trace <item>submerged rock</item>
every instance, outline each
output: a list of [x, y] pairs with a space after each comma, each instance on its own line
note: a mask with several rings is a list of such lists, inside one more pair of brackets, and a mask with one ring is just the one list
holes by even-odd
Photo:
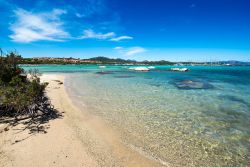
[[150, 84], [151, 86], [158, 87], [163, 86], [160, 84]]
[[132, 78], [136, 76], [134, 76], [126, 75], [122, 76], [123, 75], [119, 76], [114, 76], [114, 78]]
[[96, 72], [96, 74], [103, 75], [110, 74], [114, 74], [114, 72], [112, 71], [103, 71], [99, 72]]
[[182, 81], [178, 81], [174, 83], [177, 88], [182, 89], [209, 89], [213, 88], [213, 84], [212, 86], [210, 83], [202, 81], [185, 80], [184, 80]]

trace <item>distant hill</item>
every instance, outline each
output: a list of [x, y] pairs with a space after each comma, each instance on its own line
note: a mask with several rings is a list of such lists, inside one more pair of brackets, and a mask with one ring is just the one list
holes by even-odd
[[138, 61], [132, 60], [126, 60], [118, 58], [114, 59], [115, 58], [100, 57], [92, 57], [94, 58], [84, 59], [87, 60], [101, 62], [104, 64], [107, 63], [113, 63], [111, 64], [118, 63], [118, 64], [125, 63], [135, 63]]
[[241, 66], [250, 66], [250, 62], [245, 62], [233, 60], [227, 61], [207, 62], [172, 62], [164, 60], [156, 61], [146, 61], [148, 60], [143, 61], [139, 61], [127, 59], [127, 60], [119, 58], [98, 57], [88, 58], [90, 59], [71, 58], [73, 57], [67, 58], [63, 58], [43, 57], [36, 57], [32, 58], [21, 58], [20, 62], [18, 63], [23, 64], [122, 64], [141, 65], [172, 65], [176, 64], [189, 65], [212, 65]]
[[172, 65], [175, 63], [168, 61], [163, 60], [157, 61], [139, 61], [127, 59], [127, 60], [119, 58], [113, 59], [114, 58], [100, 57], [93, 57], [95, 58], [85, 59], [86, 60], [94, 61], [99, 62], [101, 62], [103, 64], [139, 64], [154, 65], [154, 64], [161, 65]]
[[148, 65], [173, 65], [174, 63], [167, 61], [163, 60], [159, 61], [141, 61], [131, 60], [127, 59], [127, 60], [119, 58], [98, 57], [95, 57], [87, 59], [71, 58], [73, 57], [67, 58], [61, 58], [43, 57], [37, 57], [32, 58], [22, 58], [19, 63], [22, 64], [120, 64], [139, 65], [143, 64]]

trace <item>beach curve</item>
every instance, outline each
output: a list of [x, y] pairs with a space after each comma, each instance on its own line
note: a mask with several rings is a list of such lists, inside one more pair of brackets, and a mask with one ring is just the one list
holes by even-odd
[[[63, 117], [60, 119], [56, 119], [51, 121], [45, 125], [48, 129], [46, 134], [38, 134], [32, 135], [26, 130], [22, 131], [18, 131], [22, 125], [18, 125], [12, 129], [10, 129], [6, 132], [1, 134], [1, 156], [0, 160], [3, 166], [17, 166], [21, 167], [28, 166], [90, 166], [163, 166], [159, 163], [142, 155], [128, 147], [121, 141], [119, 134], [116, 133], [99, 118], [90, 114], [91, 113], [80, 111], [72, 102], [65, 90], [65, 86], [56, 81], [60, 81], [64, 82], [65, 76], [62, 74], [44, 74], [40, 77], [42, 82], [49, 82], [46, 92], [52, 103], [58, 111], [62, 113]], [[1, 129], [5, 127], [0, 127]]]

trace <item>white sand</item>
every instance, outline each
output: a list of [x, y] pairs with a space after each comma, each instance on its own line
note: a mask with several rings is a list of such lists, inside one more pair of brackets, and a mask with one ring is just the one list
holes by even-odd
[[28, 129], [22, 130], [23, 125], [20, 124], [6, 131], [3, 130], [7, 125], [0, 125], [0, 147], [0, 166], [27, 167], [45, 167], [49, 166], [62, 167], [77, 167], [84, 166], [88, 167], [103, 166], [140, 166], [144, 167], [149, 166], [161, 166], [157, 162], [148, 159], [137, 152], [133, 151], [122, 143], [120, 136], [104, 123], [101, 119], [86, 112], [81, 111], [73, 105], [67, 94], [63, 85], [59, 85], [55, 80], [64, 81], [64, 75], [46, 74], [41, 77], [42, 81], [50, 82], [46, 90], [47, 94], [55, 107], [64, 117], [53, 120], [51, 120], [47, 123], [42, 125], [46, 128], [47, 133], [34, 133], [29, 134], [30, 130]]

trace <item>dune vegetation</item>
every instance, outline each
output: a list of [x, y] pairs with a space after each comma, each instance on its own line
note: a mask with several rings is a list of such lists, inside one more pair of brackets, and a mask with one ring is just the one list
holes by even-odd
[[42, 114], [50, 114], [54, 107], [50, 103], [44, 92], [47, 85], [47, 83], [40, 83], [40, 79], [37, 71], [30, 71], [26, 74], [23, 69], [18, 66], [18, 62], [22, 60], [21, 56], [15, 52], [10, 52], [4, 55], [1, 50], [0, 65], [0, 116], [3, 120], [3, 118], [14, 118], [15, 120], [22, 119], [25, 117], [30, 118], [38, 116]]

